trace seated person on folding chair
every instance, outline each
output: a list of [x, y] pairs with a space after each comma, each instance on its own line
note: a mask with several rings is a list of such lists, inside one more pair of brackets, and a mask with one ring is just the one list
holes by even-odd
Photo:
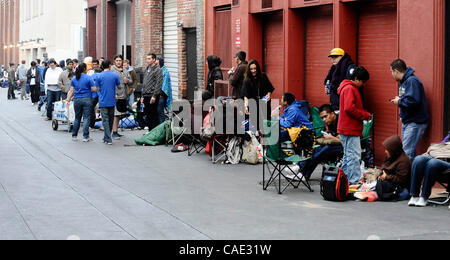
[[280, 116], [278, 115], [279, 111], [275, 111], [272, 116], [275, 118], [279, 116], [281, 132], [280, 133], [280, 138], [281, 142], [291, 141], [291, 139], [287, 130], [284, 130], [289, 128], [306, 126], [308, 128], [312, 130], [313, 126], [304, 114], [301, 109], [301, 104], [298, 102], [293, 94], [288, 92], [283, 95], [282, 100], [282, 104], [284, 108], [285, 106], [284, 114]]
[[[424, 207], [428, 204], [428, 200], [431, 194], [431, 192], [437, 178], [442, 174], [449, 171], [450, 167], [450, 163], [448, 161], [450, 158], [450, 142], [438, 145], [432, 145], [428, 150], [426, 154], [416, 157], [413, 162], [412, 167], [411, 186], [410, 195], [412, 196], [408, 204], [409, 206]], [[422, 192], [421, 190], [422, 182], [423, 183]]]
[[319, 164], [324, 163], [336, 162], [342, 155], [343, 151], [343, 148], [338, 135], [337, 130], [338, 120], [338, 116], [332, 109], [331, 105], [327, 104], [320, 107], [320, 116], [326, 127], [326, 131], [323, 132], [323, 137], [318, 139], [317, 143], [321, 145], [320, 147], [314, 149], [314, 152], [312, 158], [301, 165], [302, 167], [294, 167], [298, 172], [302, 168], [302, 173], [305, 178], [309, 179], [316, 168]]

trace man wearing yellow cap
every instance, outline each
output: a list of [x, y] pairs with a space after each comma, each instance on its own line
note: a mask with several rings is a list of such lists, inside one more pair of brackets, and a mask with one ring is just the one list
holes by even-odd
[[355, 63], [351, 59], [350, 55], [340, 48], [336, 48], [330, 51], [329, 57], [332, 63], [332, 66], [328, 73], [324, 82], [325, 88], [327, 93], [330, 97], [330, 103], [332, 107], [333, 111], [339, 111], [339, 107], [340, 101], [339, 95], [337, 91], [342, 81], [346, 79], [350, 79], [353, 72], [356, 67]]

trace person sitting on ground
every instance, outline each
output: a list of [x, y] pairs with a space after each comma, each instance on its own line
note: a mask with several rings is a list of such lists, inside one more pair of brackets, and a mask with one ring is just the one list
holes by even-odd
[[381, 168], [382, 174], [377, 181], [376, 190], [379, 200], [388, 201], [397, 199], [401, 191], [405, 188], [409, 188], [411, 175], [411, 161], [403, 149], [402, 141], [399, 136], [395, 135], [388, 138], [382, 143], [385, 149], [386, 158]]
[[319, 147], [314, 149], [313, 155], [311, 159], [293, 168], [297, 173], [301, 168], [302, 170], [301, 174], [307, 179], [311, 179], [310, 178], [314, 171], [320, 163], [324, 163], [333, 162], [337, 161], [343, 154], [343, 148], [339, 136], [337, 132], [338, 120], [338, 116], [333, 110], [331, 105], [325, 104], [319, 109], [322, 120], [326, 126], [326, 130], [323, 137], [318, 139], [318, 143], [323, 145]]
[[[412, 166], [411, 186], [410, 195], [412, 196], [408, 204], [409, 206], [424, 207], [428, 204], [428, 198], [429, 198], [437, 176], [445, 172], [450, 170], [450, 164], [448, 161], [450, 158], [450, 141], [439, 145], [432, 145], [424, 155], [418, 156], [414, 159]], [[420, 194], [422, 182], [423, 181], [422, 193]]]

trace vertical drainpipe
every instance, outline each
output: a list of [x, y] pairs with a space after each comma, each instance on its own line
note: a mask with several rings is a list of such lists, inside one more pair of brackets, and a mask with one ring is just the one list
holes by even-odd
[[101, 29], [102, 27], [102, 36], [101, 40], [102, 46], [102, 57], [108, 58], [106, 56], [106, 3], [107, 5], [106, 0], [102, 0], [102, 4], [101, 2], [102, 8], [102, 24]]

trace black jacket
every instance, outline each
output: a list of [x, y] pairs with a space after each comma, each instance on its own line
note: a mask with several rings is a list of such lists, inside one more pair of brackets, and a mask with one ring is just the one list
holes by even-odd
[[219, 80], [223, 80], [223, 74], [219, 66], [223, 63], [222, 62], [220, 58], [215, 56], [208, 56], [207, 58], [208, 64], [209, 74], [208, 72], [207, 85], [206, 90], [212, 95], [211, 97], [215, 96], [214, 95], [214, 81]]
[[338, 89], [343, 80], [348, 79], [350, 80], [353, 70], [351, 69], [357, 68], [355, 64], [352, 60], [349, 54], [346, 53], [337, 65], [333, 65], [329, 71], [325, 79], [324, 84], [325, 86], [329, 80], [330, 82], [330, 101], [333, 111], [339, 110], [340, 98], [339, 99]]
[[242, 88], [241, 93], [242, 97], [246, 97], [249, 99], [259, 99], [265, 96], [269, 93], [273, 93], [275, 89], [265, 73], [262, 73], [262, 77], [260, 81], [260, 82], [253, 78], [249, 79], [245, 79]]
[[[41, 78], [40, 71], [37, 66], [36, 68], [35, 66], [35, 80], [36, 86], [40, 86], [41, 84]], [[32, 77], [32, 73], [31, 69], [32, 71], [31, 67], [27, 72], [27, 84], [30, 84]]]

